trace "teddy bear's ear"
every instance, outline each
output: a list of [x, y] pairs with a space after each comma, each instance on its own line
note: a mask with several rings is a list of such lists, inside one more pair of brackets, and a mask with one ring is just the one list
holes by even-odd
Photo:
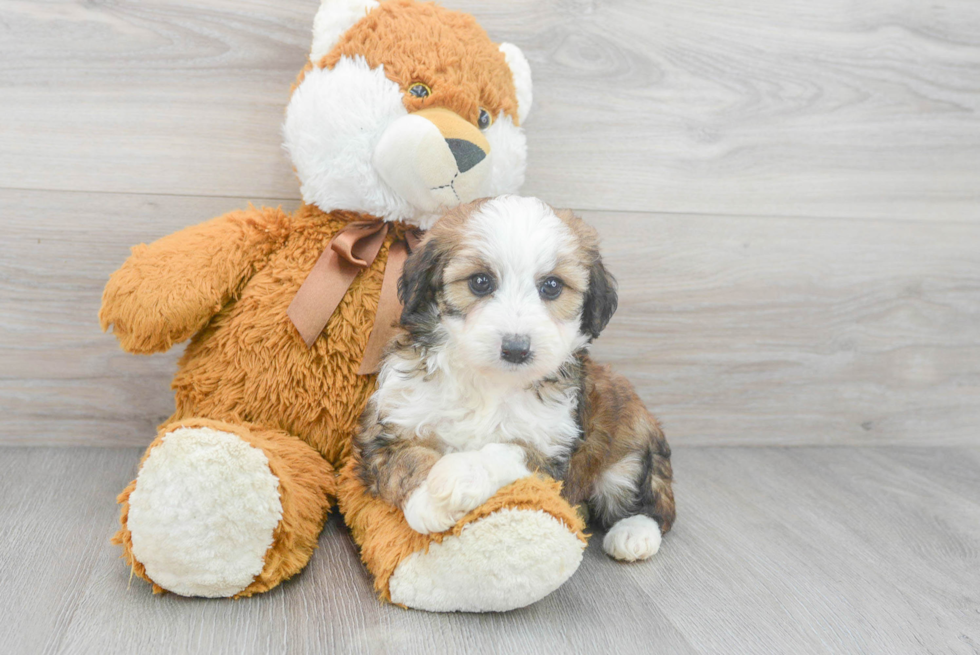
[[344, 33], [372, 10], [379, 5], [378, 0], [322, 0], [314, 20], [312, 45], [309, 59], [315, 64], [333, 49]]
[[530, 67], [528, 62], [523, 53], [518, 46], [506, 42], [500, 44], [499, 49], [504, 55], [513, 76], [518, 104], [518, 114], [519, 122], [523, 124], [530, 110], [532, 102], [532, 83]]

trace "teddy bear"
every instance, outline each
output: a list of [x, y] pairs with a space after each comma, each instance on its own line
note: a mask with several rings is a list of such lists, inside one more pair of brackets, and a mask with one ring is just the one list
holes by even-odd
[[530, 68], [520, 49], [510, 43], [495, 44], [471, 16], [413, 0], [324, 0], [315, 17], [310, 57], [293, 87], [281, 134], [299, 181], [303, 204], [293, 213], [266, 207], [237, 210], [137, 247], [106, 285], [99, 319], [127, 351], [149, 355], [190, 339], [173, 380], [175, 410], [144, 453], [136, 477], [119, 496], [121, 527], [114, 538], [133, 574], [152, 584], [153, 591], [203, 597], [245, 597], [268, 590], [301, 571], [312, 555], [329, 509], [339, 506], [381, 600], [432, 611], [503, 611], [533, 603], [563, 584], [578, 568], [586, 542], [578, 512], [561, 498], [559, 482], [533, 475], [504, 488], [445, 533], [422, 535], [410, 529], [401, 511], [370, 495], [352, 471], [351, 444], [358, 417], [374, 387], [378, 359], [398, 317], [397, 278], [414, 242], [445, 210], [480, 197], [516, 192], [525, 178], [526, 141], [521, 127], [532, 101]]

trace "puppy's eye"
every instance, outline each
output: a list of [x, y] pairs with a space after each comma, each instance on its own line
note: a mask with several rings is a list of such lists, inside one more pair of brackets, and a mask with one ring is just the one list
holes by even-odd
[[415, 83], [410, 87], [408, 93], [417, 98], [425, 98], [431, 95], [431, 91], [430, 87], [423, 83]]
[[488, 111], [481, 107], [479, 113], [478, 121], [478, 125], [479, 129], [484, 130], [490, 126], [492, 122], [492, 118]]
[[542, 297], [547, 300], [554, 300], [561, 294], [564, 285], [561, 279], [552, 276], [545, 279], [540, 285], [539, 292]]
[[493, 278], [487, 274], [483, 273], [479, 273], [470, 277], [468, 281], [468, 285], [471, 292], [477, 296], [484, 296], [488, 295], [494, 291], [495, 287]]

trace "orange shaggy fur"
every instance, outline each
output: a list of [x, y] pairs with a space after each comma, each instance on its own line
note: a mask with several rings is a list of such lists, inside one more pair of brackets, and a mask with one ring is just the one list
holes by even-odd
[[406, 109], [410, 112], [432, 106], [449, 108], [475, 125], [481, 106], [494, 116], [502, 112], [510, 116], [518, 125], [517, 102], [513, 79], [503, 54], [472, 16], [447, 10], [432, 3], [418, 3], [411, 0], [394, 0], [382, 4], [345, 34], [338, 44], [319, 62], [322, 67], [332, 68], [342, 56], [363, 56], [372, 68], [384, 64], [385, 76], [407, 89], [414, 83], [424, 83], [432, 90], [431, 96], [422, 99], [405, 94]]
[[338, 469], [350, 451], [350, 435], [374, 384], [374, 376], [357, 376], [359, 362], [373, 324], [388, 248], [404, 230], [399, 226], [390, 232], [374, 264], [357, 277], [329, 322], [323, 335], [308, 349], [285, 313], [289, 303], [333, 235], [348, 222], [362, 216], [338, 211], [328, 215], [307, 204], [291, 216], [271, 208], [236, 211], [133, 249], [133, 254], [110, 279], [104, 293], [101, 319], [104, 329], [112, 324], [125, 350], [142, 353], [166, 350], [174, 343], [195, 334], [181, 359], [172, 387], [176, 390], [176, 410], [168, 422], [203, 417], [238, 424], [255, 424], [299, 435]]
[[[279, 209], [248, 207], [137, 247], [105, 287], [100, 318], [103, 329], [111, 327], [123, 348], [132, 353], [153, 354], [191, 337], [173, 382], [177, 407], [146, 452], [157, 446], [167, 432], [179, 426], [208, 426], [235, 434], [267, 455], [272, 472], [277, 476], [284, 514], [260, 575], [239, 596], [265, 591], [301, 570], [310, 557], [335, 493], [382, 597], [388, 597], [387, 580], [401, 559], [445, 535], [421, 536], [410, 529], [400, 511], [372, 497], [348, 476], [336, 487], [335, 473], [348, 465], [356, 422], [375, 386], [375, 377], [356, 374], [374, 322], [389, 246], [404, 235], [405, 226], [395, 223], [373, 264], [357, 276], [318, 340], [308, 349], [287, 316], [286, 309], [332, 237], [348, 222], [373, 218], [352, 212], [326, 212], [305, 204], [292, 215]], [[408, 111], [434, 106], [448, 107], [476, 124], [480, 106], [495, 116], [504, 111], [517, 123], [517, 98], [511, 74], [502, 53], [471, 16], [408, 0], [385, 1], [346, 33], [318, 65], [331, 67], [343, 55], [365, 57], [371, 66], [383, 65], [386, 75], [407, 90], [413, 82], [424, 82], [433, 92], [425, 100], [404, 94]], [[528, 479], [508, 488], [463, 520], [472, 522], [502, 507], [543, 508], [581, 536], [581, 522], [552, 483]], [[134, 558], [127, 523], [132, 482], [119, 497], [121, 528], [114, 538], [135, 575], [150, 581], [143, 566]], [[390, 45], [411, 41], [410, 58]]]

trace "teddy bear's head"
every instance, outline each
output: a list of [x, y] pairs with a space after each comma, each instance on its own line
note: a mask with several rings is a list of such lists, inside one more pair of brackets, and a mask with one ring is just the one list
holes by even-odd
[[480, 197], [517, 192], [524, 180], [526, 145], [521, 125], [531, 106], [530, 66], [516, 45], [494, 43], [470, 15], [411, 0], [324, 0], [315, 18], [310, 60], [294, 88], [283, 127], [284, 143], [300, 180], [303, 199], [324, 211], [349, 210], [426, 227], [444, 210]]

